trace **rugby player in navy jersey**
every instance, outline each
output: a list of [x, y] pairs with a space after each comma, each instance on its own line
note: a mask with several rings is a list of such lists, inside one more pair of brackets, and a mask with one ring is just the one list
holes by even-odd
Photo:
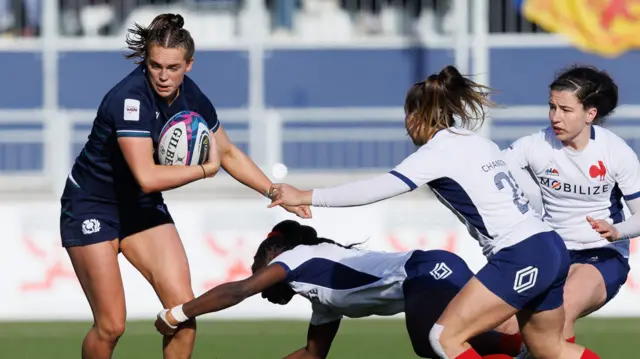
[[[186, 253], [161, 193], [216, 174], [220, 166], [239, 182], [267, 196], [271, 183], [253, 162], [228, 139], [211, 102], [185, 73], [192, 69], [195, 44], [180, 15], [163, 14], [156, 17], [148, 27], [137, 25], [130, 29], [127, 44], [131, 52], [126, 58], [139, 58], [138, 67], [112, 88], [104, 97], [99, 107], [87, 143], [77, 158], [69, 176], [61, 200], [62, 206], [60, 224], [62, 244], [67, 250], [77, 276], [91, 307], [94, 321], [82, 344], [82, 359], [110, 359], [120, 336], [124, 333], [126, 313], [123, 285], [117, 257], [119, 252], [149, 281], [164, 307], [170, 308], [194, 298]], [[175, 115], [186, 110], [196, 112], [206, 120], [212, 136], [208, 162], [200, 166], [164, 166], [159, 164], [154, 152], [162, 126]], [[189, 358], [195, 342], [195, 320], [183, 323], [174, 336], [163, 338], [163, 358]], [[284, 207], [302, 217], [310, 217], [309, 207]]]

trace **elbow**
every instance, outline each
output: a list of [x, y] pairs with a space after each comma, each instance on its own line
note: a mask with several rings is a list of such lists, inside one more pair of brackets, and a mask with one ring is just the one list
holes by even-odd
[[141, 191], [145, 194], [149, 194], [157, 192], [159, 192], [159, 191], [153, 188], [152, 188], [141, 186]]
[[149, 194], [162, 191], [155, 184], [151, 183], [141, 182], [140, 185], [141, 191], [145, 194]]
[[236, 151], [240, 151], [241, 153], [241, 150], [235, 146], [236, 145], [230, 143], [229, 145], [224, 148], [219, 149], [220, 163], [221, 168], [224, 168], [230, 165], [228, 164], [238, 157]]
[[141, 190], [145, 194], [149, 194], [157, 192], [161, 192], [164, 188], [161, 188], [157, 177], [152, 175], [146, 174], [148, 175], [141, 175], [136, 178]]

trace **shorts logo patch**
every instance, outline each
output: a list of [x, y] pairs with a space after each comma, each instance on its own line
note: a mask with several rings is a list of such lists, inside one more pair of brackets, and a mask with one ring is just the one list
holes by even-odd
[[537, 279], [538, 272], [538, 268], [531, 266], [522, 269], [516, 272], [513, 288], [517, 293], [521, 293], [535, 286]]
[[101, 228], [100, 222], [96, 219], [88, 219], [82, 222], [82, 232], [83, 234], [88, 235], [99, 232]]
[[446, 278], [452, 274], [452, 270], [443, 262], [439, 262], [430, 272], [430, 274], [437, 280], [445, 279]]
[[160, 204], [156, 206], [156, 210], [157, 209], [162, 212], [162, 213], [167, 214], [167, 211], [165, 205], [161, 204]]

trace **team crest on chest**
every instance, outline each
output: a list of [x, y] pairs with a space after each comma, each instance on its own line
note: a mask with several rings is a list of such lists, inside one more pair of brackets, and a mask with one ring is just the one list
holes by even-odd
[[606, 167], [603, 161], [599, 160], [596, 165], [591, 165], [589, 169], [589, 174], [591, 178], [598, 179], [601, 181], [604, 181], [607, 171]]

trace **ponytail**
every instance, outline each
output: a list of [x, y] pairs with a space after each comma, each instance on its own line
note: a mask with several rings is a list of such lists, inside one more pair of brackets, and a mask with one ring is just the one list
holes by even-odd
[[291, 249], [298, 245], [316, 245], [324, 243], [332, 244], [341, 247], [348, 249], [352, 249], [360, 243], [346, 245], [346, 246], [329, 239], [318, 237], [317, 232], [313, 227], [304, 225], [292, 220], [285, 220], [274, 226], [271, 233], [275, 233], [275, 235], [280, 235], [290, 248], [286, 249]]
[[139, 58], [138, 64], [144, 62], [148, 56], [151, 45], [159, 45], [166, 48], [183, 48], [186, 50], [185, 59], [188, 60], [192, 58], [195, 52], [195, 45], [193, 39], [188, 31], [183, 28], [184, 24], [184, 20], [181, 15], [168, 13], [159, 15], [153, 20], [149, 26], [145, 27], [137, 23], [131, 28], [128, 31], [126, 42], [131, 52], [124, 57], [128, 59]]
[[405, 100], [406, 128], [409, 135], [416, 146], [423, 146], [439, 130], [455, 126], [455, 116], [460, 118], [462, 127], [471, 129], [481, 126], [486, 116], [485, 107], [496, 107], [497, 105], [489, 100], [491, 88], [477, 83], [465, 77], [453, 66], [447, 66], [437, 74], [432, 74], [425, 80], [414, 84], [408, 92]]

